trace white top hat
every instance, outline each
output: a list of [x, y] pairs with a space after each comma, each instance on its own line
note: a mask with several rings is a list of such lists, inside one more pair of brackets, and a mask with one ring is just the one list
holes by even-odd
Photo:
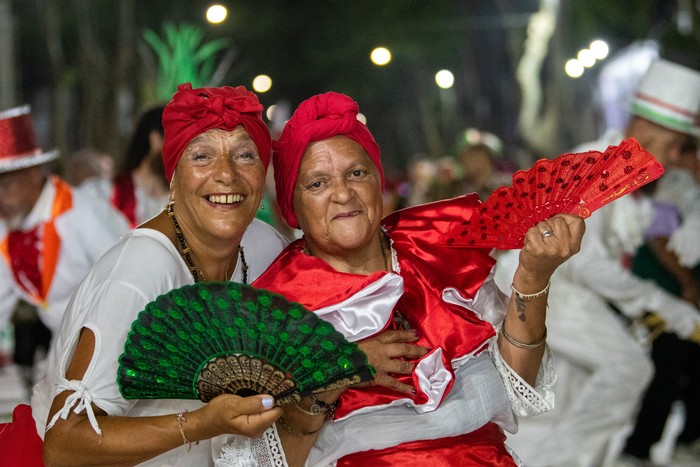
[[652, 62], [636, 91], [630, 105], [630, 113], [667, 128], [695, 136], [700, 136], [700, 72], [685, 67], [665, 60], [660, 59]]
[[55, 150], [44, 152], [37, 146], [32, 124], [30, 107], [26, 105], [0, 112], [0, 173], [10, 172], [42, 164], [57, 158], [59, 153]]

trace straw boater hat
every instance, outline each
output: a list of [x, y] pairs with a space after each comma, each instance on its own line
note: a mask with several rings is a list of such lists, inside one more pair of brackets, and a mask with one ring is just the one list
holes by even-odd
[[653, 62], [641, 82], [635, 93], [629, 109], [630, 113], [667, 128], [695, 136], [700, 136], [700, 72], [685, 67], [668, 61], [659, 59]]
[[58, 158], [58, 150], [44, 152], [37, 146], [32, 124], [30, 106], [25, 105], [0, 112], [0, 173], [10, 172], [42, 164]]

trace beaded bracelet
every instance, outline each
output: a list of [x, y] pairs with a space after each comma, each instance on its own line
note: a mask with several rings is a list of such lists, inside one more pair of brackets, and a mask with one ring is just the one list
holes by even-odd
[[505, 329], [505, 320], [501, 327], [501, 332], [508, 342], [517, 347], [522, 349], [529, 350], [535, 349], [539, 347], [545, 343], [547, 338], [547, 329], [545, 325], [544, 336], [538, 341], [531, 344], [527, 344], [516, 340], [507, 333]]
[[318, 399], [312, 395], [311, 398], [313, 402], [308, 411], [301, 407], [298, 402], [293, 405], [301, 412], [311, 416], [326, 415], [328, 419], [332, 419], [335, 411], [338, 406], [340, 401], [338, 400], [330, 404]]
[[199, 444], [199, 440], [193, 443], [187, 439], [184, 431], [183, 424], [186, 420], [185, 415], [189, 410], [185, 409], [176, 414], [178, 427], [182, 437], [184, 445], [185, 445], [188, 452], [190, 452], [192, 444], [197, 445]]
[[524, 301], [533, 300], [547, 294], [550, 288], [551, 282], [548, 282], [545, 288], [538, 292], [531, 294], [524, 294], [519, 291], [515, 288], [513, 284], [511, 284], [511, 288], [516, 297], [517, 298]]

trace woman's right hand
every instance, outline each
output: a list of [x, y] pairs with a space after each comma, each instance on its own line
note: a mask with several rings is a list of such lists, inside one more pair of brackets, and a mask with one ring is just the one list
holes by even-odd
[[392, 377], [389, 373], [410, 375], [416, 365], [407, 359], [419, 358], [429, 353], [427, 348], [411, 343], [418, 340], [420, 336], [415, 330], [387, 330], [377, 335], [359, 342], [358, 347], [368, 356], [368, 362], [375, 368], [375, 379], [370, 383], [361, 384], [357, 386], [375, 385], [383, 386], [402, 393], [415, 394], [413, 386], [405, 384]]
[[244, 397], [228, 394], [223, 394], [216, 397], [203, 407], [191, 413], [196, 416], [196, 421], [195, 432], [201, 432], [196, 428], [201, 428], [203, 432], [211, 431], [211, 437], [221, 434], [236, 434], [251, 437], [257, 437], [263, 434], [283, 413], [282, 409], [278, 407], [273, 407], [274, 400], [271, 396], [263, 395]]

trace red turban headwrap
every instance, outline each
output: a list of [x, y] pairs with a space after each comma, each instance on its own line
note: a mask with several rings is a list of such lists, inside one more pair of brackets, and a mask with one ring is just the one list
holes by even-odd
[[366, 125], [357, 119], [359, 108], [357, 103], [347, 96], [336, 92], [329, 92], [314, 96], [301, 103], [286, 124], [280, 137], [273, 144], [273, 162], [277, 201], [281, 212], [287, 223], [293, 228], [298, 228], [297, 218], [293, 210], [293, 193], [299, 169], [304, 153], [310, 143], [330, 138], [337, 135], [343, 135], [352, 139], [362, 146], [378, 169], [381, 181], [381, 188], [384, 189], [384, 179], [380, 156], [380, 149]]
[[229, 131], [242, 124], [257, 146], [261, 158], [266, 169], [269, 163], [271, 144], [270, 132], [262, 118], [263, 107], [255, 94], [240, 86], [234, 88], [229, 86], [193, 89], [190, 83], [180, 85], [169, 103], [165, 106], [163, 114], [164, 142], [162, 153], [165, 168], [166, 178], [170, 181], [183, 152], [193, 138], [213, 128], [217, 128]]

